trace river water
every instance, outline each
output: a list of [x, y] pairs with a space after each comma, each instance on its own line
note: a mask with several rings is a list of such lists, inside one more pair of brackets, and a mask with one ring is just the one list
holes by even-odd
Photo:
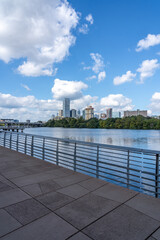
[[27, 128], [23, 131], [26, 133], [39, 135], [46, 136], [61, 138], [67, 138], [75, 140], [79, 140], [83, 141], [114, 145], [132, 147], [140, 148], [144, 149], [159, 150], [160, 152], [160, 130], [138, 130], [116, 129], [89, 129], [61, 128], [51, 128], [43, 127], [41, 128]]

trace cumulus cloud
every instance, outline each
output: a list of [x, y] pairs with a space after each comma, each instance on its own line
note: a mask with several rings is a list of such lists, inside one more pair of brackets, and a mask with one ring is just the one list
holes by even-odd
[[80, 81], [69, 81], [65, 80], [55, 79], [53, 88], [52, 89], [53, 97], [56, 99], [61, 100], [68, 97], [69, 98], [72, 100], [81, 98], [82, 96], [82, 91], [83, 89], [87, 89], [88, 85]]
[[94, 24], [92, 23], [94, 22], [92, 14], [88, 14], [85, 19], [86, 19], [86, 22], [87, 20], [90, 24]]
[[155, 92], [152, 96], [150, 105], [149, 106], [150, 110], [155, 113], [160, 114], [160, 92]]
[[69, 53], [69, 49], [75, 42], [75, 38], [72, 33], [72, 30], [77, 26], [79, 18], [77, 14], [67, 1], [57, 0], [29, 0], [25, 1], [13, 0], [1, 0], [0, 5], [0, 59], [7, 63], [14, 59], [26, 59], [18, 68], [19, 73], [28, 76], [36, 76], [45, 75], [50, 76], [54, 74], [54, 64], [62, 61]]
[[144, 60], [140, 66], [137, 70], [138, 73], [139, 71], [140, 75], [140, 83], [144, 83], [144, 80], [149, 77], [153, 76], [157, 68], [158, 69], [160, 66], [160, 64], [159, 64], [157, 59], [154, 59], [150, 60]]
[[148, 34], [146, 38], [144, 39], [142, 39], [138, 42], [136, 50], [137, 52], [142, 51], [142, 50], [147, 49], [152, 46], [159, 45], [160, 43], [160, 34], [156, 35], [152, 34]]
[[32, 91], [31, 90], [27, 85], [23, 84], [20, 85], [28, 91]]
[[98, 82], [99, 82], [103, 81], [106, 77], [106, 73], [107, 72], [103, 71], [99, 73], [98, 76]]
[[88, 24], [84, 24], [79, 28], [79, 32], [85, 34], [87, 34], [89, 30]]
[[104, 64], [102, 56], [98, 53], [91, 53], [90, 55], [92, 59], [94, 62], [92, 68], [93, 72], [98, 73], [103, 69], [105, 65]]
[[130, 71], [127, 71], [126, 74], [121, 75], [123, 76], [119, 76], [115, 77], [113, 81], [114, 85], [118, 85], [122, 84], [126, 82], [131, 82], [136, 76], [136, 74], [134, 74]]
[[126, 97], [122, 94], [110, 94], [106, 97], [101, 98], [100, 103], [101, 107], [102, 108], [100, 109], [105, 111], [106, 107], [110, 107], [118, 111], [132, 110], [134, 106], [133, 104], [132, 106], [132, 101], [131, 99]]
[[92, 80], [97, 78], [96, 75], [92, 75], [92, 76], [86, 78], [86, 80]]

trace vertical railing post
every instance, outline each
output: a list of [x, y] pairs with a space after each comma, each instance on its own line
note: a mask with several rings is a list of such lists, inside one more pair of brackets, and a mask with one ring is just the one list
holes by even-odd
[[27, 135], [25, 135], [25, 139], [24, 152], [26, 155], [27, 151]]
[[4, 132], [4, 141], [3, 145], [5, 148], [6, 140], [6, 132]]
[[157, 199], [159, 194], [158, 191], [158, 182], [159, 168], [159, 154], [156, 154], [156, 163], [155, 176], [155, 196]]
[[12, 133], [10, 133], [10, 146], [9, 146], [11, 150], [12, 146]]
[[33, 150], [34, 140], [34, 136], [32, 136], [31, 143], [31, 156], [33, 156]]
[[45, 138], [43, 138], [43, 143], [42, 156], [43, 161], [45, 158]]
[[75, 142], [74, 149], [74, 171], [76, 171], [76, 150], [77, 144]]
[[130, 161], [130, 153], [128, 149], [127, 154], [127, 187], [129, 187], [129, 175]]
[[16, 151], [18, 151], [19, 138], [19, 134], [17, 132], [17, 136], [16, 147]]
[[58, 161], [58, 153], [59, 141], [57, 139], [57, 143], [56, 156], [56, 164], [58, 165], [59, 164]]
[[99, 178], [99, 144], [97, 147], [97, 153], [96, 166], [96, 177]]

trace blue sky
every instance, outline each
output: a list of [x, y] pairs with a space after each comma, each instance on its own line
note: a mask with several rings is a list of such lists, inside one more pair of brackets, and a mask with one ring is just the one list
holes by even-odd
[[160, 114], [160, 86], [159, 82], [160, 68], [160, 32], [159, 28], [160, 16], [159, 14], [160, 4], [159, 0], [100, 0], [71, 0], [67, 1], [57, 0], [28, 0], [26, 4], [21, 0], [1, 0], [0, 5], [0, 70], [1, 74], [0, 87], [0, 106], [1, 114], [0, 118], [17, 118], [21, 120], [31, 119], [32, 120], [47, 120], [62, 107], [62, 99], [69, 96], [72, 100], [72, 107], [78, 109], [83, 109], [89, 104], [93, 105], [96, 113], [105, 112], [107, 108], [111, 107], [116, 111], [121, 111], [135, 109], [147, 109], [149, 114]]

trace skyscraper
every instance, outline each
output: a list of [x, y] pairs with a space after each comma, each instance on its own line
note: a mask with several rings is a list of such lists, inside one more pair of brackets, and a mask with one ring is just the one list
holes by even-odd
[[94, 108], [91, 106], [89, 106], [85, 108], [85, 120], [90, 120], [88, 119], [94, 118]]
[[78, 112], [74, 109], [70, 110], [70, 117], [75, 118], [76, 118], [76, 114], [77, 116], [76, 112]]
[[107, 112], [107, 118], [112, 118], [112, 108], [110, 108], [106, 110]]
[[70, 117], [70, 99], [69, 98], [65, 98], [63, 101], [63, 117]]

